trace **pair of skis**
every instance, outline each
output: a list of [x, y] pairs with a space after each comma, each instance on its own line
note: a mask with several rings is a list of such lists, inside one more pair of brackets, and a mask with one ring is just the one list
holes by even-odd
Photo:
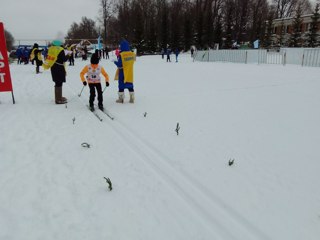
[[[96, 110], [94, 110], [92, 111], [89, 106], [88, 104], [87, 107], [89, 110], [89, 111], [93, 113], [96, 118], [100, 121], [103, 121], [103, 118], [98, 114]], [[98, 108], [100, 112], [102, 112], [104, 114], [112, 120], [114, 120], [114, 118], [108, 111], [104, 109], [105, 110], [102, 110]]]

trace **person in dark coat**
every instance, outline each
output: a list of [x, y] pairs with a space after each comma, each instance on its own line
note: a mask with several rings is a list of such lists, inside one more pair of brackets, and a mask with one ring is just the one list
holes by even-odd
[[55, 103], [58, 104], [62, 104], [67, 103], [67, 99], [66, 98], [62, 96], [62, 87], [64, 82], [66, 82], [66, 76], [65, 63], [68, 59], [65, 54], [64, 50], [65, 49], [61, 47], [62, 43], [60, 40], [54, 40], [48, 50], [48, 55], [43, 65], [44, 69], [49, 69], [50, 67], [51, 71], [52, 79], [55, 84]]
[[43, 49], [39, 49], [39, 47], [37, 43], [35, 43], [31, 52], [30, 57], [30, 58], [32, 62], [35, 61], [36, 65], [36, 72], [37, 74], [40, 73], [40, 65], [41, 67], [43, 63], [42, 58], [42, 53]]
[[107, 46], [105, 48], [106, 59], [109, 59], [109, 50]]
[[162, 59], [164, 59], [165, 50], [162, 48], [161, 53]]
[[29, 49], [25, 46], [23, 50], [22, 56], [24, 63], [24, 64], [28, 64], [29, 62], [29, 57], [30, 53]]
[[16, 50], [17, 62], [19, 64], [21, 64], [22, 61], [22, 57], [23, 53], [22, 52], [22, 48], [20, 47]]
[[75, 55], [75, 51], [74, 47], [70, 47], [69, 50], [68, 59], [69, 57], [69, 66], [74, 66], [75, 59], [74, 58]]
[[178, 57], [179, 53], [180, 53], [178, 48], [175, 49], [176, 62], [178, 62]]
[[166, 51], [167, 59], [166, 61], [168, 62], [171, 62], [170, 56], [171, 54], [171, 49], [169, 48], [168, 47]]

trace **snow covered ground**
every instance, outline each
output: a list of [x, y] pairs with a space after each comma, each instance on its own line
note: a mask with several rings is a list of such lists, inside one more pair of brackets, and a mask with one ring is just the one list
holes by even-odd
[[[192, 62], [190, 55], [182, 55], [179, 62], [168, 63], [159, 56], [138, 57], [135, 67], [136, 103], [128, 104], [128, 93], [125, 104], [114, 103], [117, 96], [117, 82], [111, 80], [111, 85], [104, 93], [104, 105], [115, 117], [114, 122], [101, 113], [102, 123], [86, 108], [89, 94], [88, 86], [78, 98], [82, 86], [79, 75], [82, 67], [89, 62], [76, 61], [76, 66], [68, 67], [67, 83], [63, 87], [64, 95], [70, 100], [67, 105], [55, 105], [53, 99], [53, 84], [49, 70], [36, 76], [35, 66], [10, 64], [16, 104], [12, 104], [11, 93], [0, 93], [0, 119], [1, 123], [0, 158], [0, 240], [96, 240], [100, 239], [117, 240], [214, 240], [318, 240], [320, 235], [320, 154], [319, 150], [320, 136], [320, 69], [297, 66], [260, 65]], [[116, 69], [114, 64], [108, 60], [101, 61], [112, 80]], [[114, 188], [110, 192], [104, 177], [111, 179]], [[81, 147], [83, 142], [90, 143], [90, 148]], [[175, 131], [178, 122], [180, 126], [179, 136]], [[229, 166], [228, 159], [234, 159], [234, 164]]]

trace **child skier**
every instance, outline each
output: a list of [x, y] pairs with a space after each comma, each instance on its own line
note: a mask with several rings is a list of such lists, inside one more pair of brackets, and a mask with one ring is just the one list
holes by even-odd
[[[88, 81], [88, 84], [90, 89], [89, 106], [91, 111], [94, 111], [95, 89], [97, 90], [98, 100], [98, 105], [99, 109], [103, 111], [103, 100], [102, 89], [100, 79], [100, 73], [104, 76], [107, 88], [109, 85], [109, 77], [107, 73], [103, 67], [99, 65], [99, 57], [95, 54], [93, 54], [91, 58], [91, 64], [86, 65], [82, 70], [80, 74], [81, 80], [84, 86], [86, 86]], [[86, 78], [85, 80], [85, 76], [86, 74]]]

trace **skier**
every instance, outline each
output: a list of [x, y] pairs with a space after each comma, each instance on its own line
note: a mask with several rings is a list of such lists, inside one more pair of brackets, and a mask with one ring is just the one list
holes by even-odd
[[[91, 56], [91, 61], [90, 59], [91, 64], [86, 65], [82, 70], [80, 74], [81, 80], [84, 86], [86, 86], [88, 81], [88, 84], [90, 89], [89, 106], [91, 111], [94, 111], [95, 89], [97, 90], [98, 98], [98, 105], [99, 109], [103, 111], [104, 110], [103, 105], [103, 97], [101, 84], [100, 79], [100, 73], [104, 76], [107, 88], [109, 85], [109, 77], [107, 73], [103, 67], [99, 65], [99, 57], [96, 53]], [[86, 78], [85, 80], [85, 76], [86, 74]]]
[[130, 51], [130, 46], [128, 41], [124, 40], [122, 40], [120, 44], [120, 51], [118, 59], [114, 62], [118, 68], [116, 73], [115, 80], [118, 80], [118, 99], [115, 101], [118, 103], [123, 103], [124, 101], [124, 90], [125, 88], [129, 90], [130, 98], [130, 103], [134, 103], [134, 96], [133, 75], [133, 67], [135, 59], [136, 56], [134, 52]]
[[63, 82], [66, 82], [66, 74], [65, 63], [67, 60], [63, 47], [61, 47], [62, 43], [60, 40], [55, 40], [51, 43], [53, 45], [48, 48], [48, 54], [46, 59], [43, 65], [44, 69], [46, 70], [50, 68], [53, 82], [55, 82], [55, 103], [58, 104], [62, 104], [67, 103], [67, 99], [66, 98], [62, 96], [62, 90]]

